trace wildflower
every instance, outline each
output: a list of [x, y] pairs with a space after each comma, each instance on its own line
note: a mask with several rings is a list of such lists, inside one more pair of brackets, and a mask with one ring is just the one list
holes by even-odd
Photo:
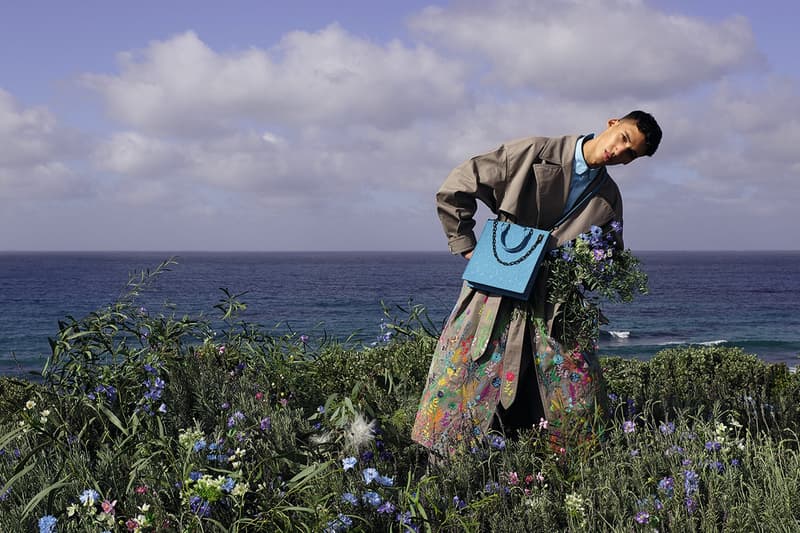
[[684, 470], [684, 489], [687, 496], [691, 495], [697, 491], [699, 487], [699, 476], [692, 470]]
[[211, 512], [210, 505], [211, 505], [209, 501], [203, 499], [196, 495], [191, 497], [190, 502], [190, 508], [192, 512], [201, 517], [206, 517], [210, 516]]
[[189, 479], [192, 481], [196, 481], [202, 478], [203, 473], [196, 471], [191, 471], [189, 475]]
[[542, 483], [544, 483], [545, 479], [543, 474], [542, 472], [538, 472], [536, 476], [537, 481], [541, 484]]
[[376, 422], [375, 420], [368, 422], [361, 414], [357, 414], [345, 433], [345, 445], [347, 449], [357, 450], [363, 447], [369, 443], [374, 439], [374, 435]]
[[237, 422], [245, 418], [245, 415], [240, 411], [235, 411], [229, 418], [227, 422], [227, 426], [230, 428], [236, 425]]
[[705, 447], [706, 451], [713, 452], [715, 452], [720, 451], [721, 447], [721, 443], [714, 441], [710, 441], [705, 443]]
[[326, 533], [337, 533], [348, 530], [352, 525], [353, 523], [351, 518], [343, 514], [339, 514], [336, 519], [328, 522], [326, 527], [323, 531]]
[[505, 449], [506, 445], [505, 441], [502, 436], [496, 435], [491, 435], [489, 438], [489, 443], [491, 447], [501, 451]]
[[731, 466], [736, 467], [740, 466], [740, 462], [739, 459], [734, 458], [732, 459], [731, 460]]
[[117, 502], [117, 499], [112, 502], [107, 499], [101, 503], [101, 505], [102, 511], [110, 515], [114, 515], [115, 514], [115, 510], [114, 508]]
[[40, 533], [56, 533], [56, 528], [57, 520], [54, 516], [50, 515], [45, 515], [39, 519], [38, 524]]
[[691, 498], [686, 497], [685, 501], [685, 505], [687, 510], [689, 514], [692, 514], [697, 508], [697, 503]]
[[195, 442], [193, 446], [193, 450], [194, 452], [198, 452], [206, 448], [207, 444], [205, 440], [205, 439], [202, 438]]
[[135, 487], [135, 493], [138, 494], [145, 494], [148, 492], [149, 488], [145, 485], [142, 485]]
[[380, 475], [378, 471], [374, 468], [370, 467], [363, 470], [362, 474], [365, 484], [369, 485], [373, 480], [377, 479]]
[[665, 455], [668, 456], [674, 454], [683, 455], [685, 450], [681, 447], [677, 445], [673, 445], [665, 451]]
[[83, 490], [83, 493], [79, 497], [81, 503], [85, 506], [92, 506], [99, 498], [99, 494], [95, 491], [91, 489]]
[[224, 355], [225, 351], [226, 351], [226, 347], [224, 345], [220, 345], [222, 346], [219, 346], [218, 351], [219, 355]]
[[266, 417], [260, 420], [260, 429], [263, 431], [269, 431], [271, 427], [271, 419], [270, 417]]
[[625, 434], [626, 433], [631, 433], [635, 431], [635, 424], [633, 421], [627, 420], [623, 422], [622, 428]]
[[130, 531], [135, 531], [139, 529], [140, 525], [136, 520], [131, 518], [132, 519], [128, 519], [125, 523], [126, 528]]
[[358, 504], [358, 500], [355, 495], [349, 492], [346, 492], [342, 494], [342, 500], [354, 506]]
[[538, 425], [539, 430], [546, 430], [548, 427], [548, 422], [546, 419], [542, 418], [540, 418]]
[[590, 233], [592, 237], [600, 237], [602, 234], [602, 229], [596, 225], [592, 225], [591, 227], [590, 225]]
[[668, 423], [662, 422], [659, 427], [660, 430], [663, 435], [669, 435], [673, 433], [675, 429], [675, 424], [671, 422]]
[[460, 510], [464, 509], [467, 505], [459, 496], [454, 496], [453, 501], [453, 503], [456, 509]]
[[387, 487], [392, 487], [394, 484], [394, 480], [392, 477], [384, 476], [378, 476], [376, 479], [377, 483], [382, 486]]
[[232, 478], [228, 477], [227, 477], [221, 486], [221, 489], [225, 492], [226, 492], [230, 493], [233, 489], [235, 487], [236, 483]]
[[354, 468], [357, 463], [357, 459], [356, 458], [351, 456], [352, 457], [347, 457], [342, 460], [343, 465], [343, 469], [346, 471]]
[[619, 399], [618, 395], [617, 395], [613, 393], [609, 393], [608, 396], [608, 397], [611, 402], [615, 402]]
[[263, 399], [264, 395], [263, 392], [257, 392], [255, 395], [255, 399], [259, 401]]
[[571, 493], [566, 495], [564, 502], [567, 513], [574, 517], [581, 518], [581, 519], [585, 517], [585, 508], [586, 502], [582, 496], [576, 493]]
[[658, 485], [658, 489], [663, 492], [668, 496], [672, 496], [674, 489], [674, 479], [671, 477], [664, 477], [659, 481]]
[[374, 457], [374, 453], [370, 450], [365, 450], [361, 455], [361, 457], [362, 461], [366, 462], [370, 462]]
[[650, 517], [649, 513], [648, 513], [644, 511], [641, 511], [637, 513], [635, 517], [635, 521], [640, 524], [645, 524], [649, 523], [649, 519]]
[[301, 343], [303, 344], [307, 344], [309, 337], [306, 335], [301, 335], [300, 338]]
[[362, 495], [362, 499], [365, 503], [370, 505], [373, 507], [378, 507], [382, 502], [380, 495], [373, 491], [367, 491]]
[[395, 506], [391, 503], [392, 502], [386, 501], [377, 508], [377, 512], [381, 514], [392, 514], [395, 510]]
[[161, 403], [161, 404], [158, 409], [158, 413], [159, 412], [163, 414], [167, 413], [167, 408], [165, 403]]
[[714, 470], [718, 473], [722, 473], [724, 470], [724, 465], [719, 461], [714, 461], [708, 464], [709, 467]]
[[610, 226], [612, 230], [613, 231], [618, 233], [622, 231], [622, 223], [618, 221], [612, 221], [610, 225]]
[[509, 484], [513, 485], [517, 485], [519, 482], [519, 478], [517, 473], [512, 471], [508, 473], [508, 480]]

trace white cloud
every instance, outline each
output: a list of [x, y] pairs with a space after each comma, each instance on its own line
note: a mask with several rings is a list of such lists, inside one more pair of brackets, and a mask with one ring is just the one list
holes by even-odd
[[146, 131], [175, 133], [185, 136], [234, 128], [242, 122], [258, 121], [266, 125], [290, 123], [294, 125], [366, 123], [386, 128], [401, 127], [421, 116], [448, 114], [465, 100], [463, 68], [423, 46], [409, 48], [397, 41], [379, 45], [351, 35], [335, 24], [315, 33], [289, 32], [272, 50], [253, 49], [227, 53], [215, 52], [193, 32], [187, 32], [163, 41], [152, 42], [143, 52], [119, 54], [120, 71], [118, 75], [86, 74], [83, 81], [102, 95], [112, 116], [129, 126]]
[[0, 88], [0, 200], [7, 199], [15, 200], [83, 195], [87, 194], [88, 184], [86, 180], [71, 169], [67, 160], [78, 155], [83, 142], [80, 136], [61, 127], [52, 113], [44, 107], [22, 107], [10, 93]]
[[412, 24], [417, 31], [464, 54], [477, 53], [486, 58], [493, 83], [502, 86], [533, 88], [551, 94], [559, 94], [581, 99], [666, 95], [682, 91], [762, 63], [747, 19], [734, 16], [716, 24], [693, 18], [663, 13], [637, 0], [500, 0], [488, 4], [476, 2], [456, 2], [449, 8], [429, 7], [414, 18]]

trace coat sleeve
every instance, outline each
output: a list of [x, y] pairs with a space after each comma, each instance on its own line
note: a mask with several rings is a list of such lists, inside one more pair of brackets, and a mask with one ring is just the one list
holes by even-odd
[[477, 242], [474, 232], [475, 221], [474, 216], [477, 209], [477, 200], [480, 200], [496, 213], [498, 202], [498, 194], [502, 194], [508, 174], [507, 170], [508, 158], [506, 145], [502, 145], [494, 151], [474, 157], [455, 168], [448, 176], [436, 195], [437, 212], [447, 238], [450, 251], [456, 255], [468, 252], [474, 248]]

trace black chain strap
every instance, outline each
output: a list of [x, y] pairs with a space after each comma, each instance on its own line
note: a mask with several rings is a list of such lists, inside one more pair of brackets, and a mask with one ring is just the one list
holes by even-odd
[[513, 261], [509, 262], [503, 261], [499, 256], [497, 250], [496, 236], [497, 232], [498, 220], [493, 221], [492, 243], [492, 247], [495, 259], [501, 264], [505, 266], [513, 266], [522, 262], [529, 257], [541, 242], [544, 235], [540, 233], [536, 241], [526, 253], [522, 256]]

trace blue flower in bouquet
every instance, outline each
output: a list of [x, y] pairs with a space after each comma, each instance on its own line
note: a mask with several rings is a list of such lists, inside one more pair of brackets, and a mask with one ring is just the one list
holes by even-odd
[[590, 227], [590, 235], [593, 237], [597, 238], [602, 236], [602, 230], [599, 226], [593, 225], [591, 226]]
[[621, 222], [615, 220], [611, 222], [610, 226], [613, 231], [617, 233], [621, 232], [623, 227]]

